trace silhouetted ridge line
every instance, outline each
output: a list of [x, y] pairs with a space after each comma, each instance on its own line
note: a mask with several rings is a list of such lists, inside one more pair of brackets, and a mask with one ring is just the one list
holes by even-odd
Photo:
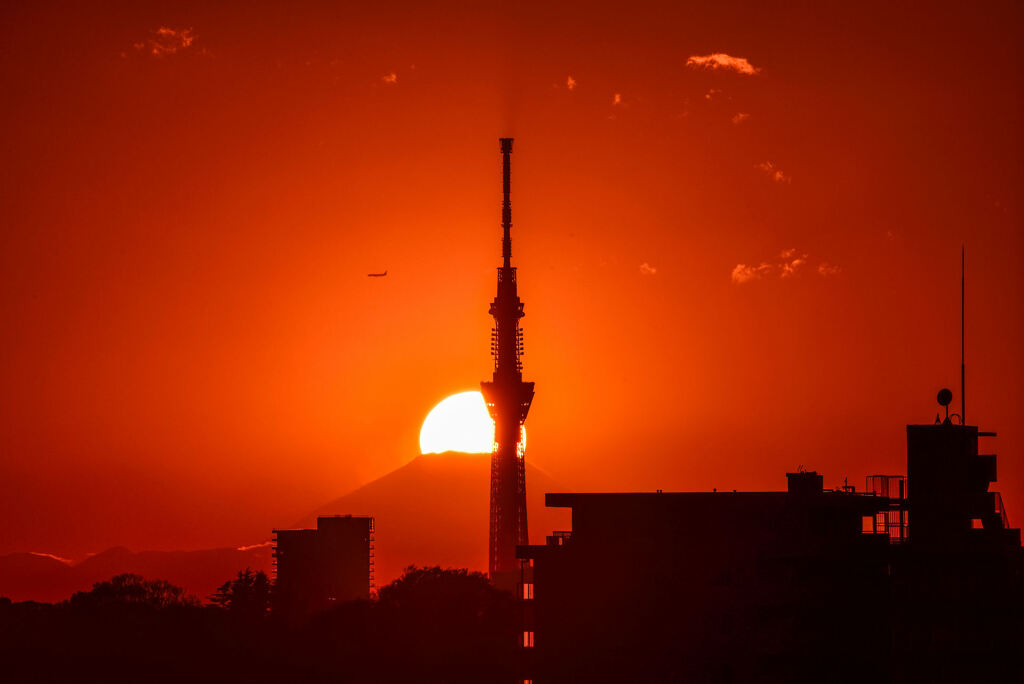
[[[482, 571], [488, 570], [488, 521], [490, 460], [487, 454], [448, 453], [421, 455], [391, 472], [311, 511], [309, 515], [295, 521], [292, 527], [309, 527], [315, 525], [317, 516], [350, 513], [373, 514], [375, 521], [375, 575], [378, 586], [395, 578], [410, 564], [465, 568]], [[568, 523], [565, 511], [543, 508], [543, 492], [561, 488], [549, 475], [527, 463], [526, 469], [535, 486], [528, 498], [528, 504], [538, 512], [533, 522], [535, 534], [553, 527], [565, 527]]]

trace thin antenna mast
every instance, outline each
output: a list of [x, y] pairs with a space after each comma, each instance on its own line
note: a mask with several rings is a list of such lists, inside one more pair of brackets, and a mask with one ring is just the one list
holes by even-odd
[[966, 409], [965, 386], [965, 245], [962, 245], [962, 251], [961, 308], [961, 424], [966, 425]]
[[512, 151], [513, 138], [500, 138], [500, 149], [502, 156], [503, 195], [502, 214], [503, 239], [502, 243], [503, 259], [503, 268], [510, 268], [511, 250], [511, 240], [510, 236], [511, 222], [510, 187], [510, 155]]

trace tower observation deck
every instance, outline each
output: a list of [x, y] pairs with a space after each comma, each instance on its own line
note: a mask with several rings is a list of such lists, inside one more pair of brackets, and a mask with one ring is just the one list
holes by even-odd
[[502, 266], [497, 269], [497, 294], [488, 311], [495, 320], [491, 336], [491, 350], [494, 361], [493, 379], [481, 383], [482, 394], [495, 425], [494, 448], [491, 461], [489, 532], [489, 572], [492, 582], [503, 588], [513, 588], [518, 577], [516, 546], [528, 544], [527, 512], [525, 491], [525, 444], [521, 441], [522, 428], [534, 395], [534, 383], [522, 381], [523, 336], [518, 322], [524, 315], [524, 305], [517, 295], [516, 268], [511, 266], [510, 158], [513, 139], [501, 138], [503, 185], [502, 226]]

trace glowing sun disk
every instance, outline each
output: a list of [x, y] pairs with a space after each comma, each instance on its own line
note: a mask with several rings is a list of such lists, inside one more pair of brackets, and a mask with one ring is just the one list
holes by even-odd
[[[449, 396], [436, 405], [427, 416], [422, 425], [419, 438], [421, 453], [425, 454], [452, 451], [468, 453], [491, 453], [494, 445], [494, 424], [490, 417], [482, 395], [479, 391], [466, 391]], [[521, 434], [521, 443], [525, 445], [525, 426]]]

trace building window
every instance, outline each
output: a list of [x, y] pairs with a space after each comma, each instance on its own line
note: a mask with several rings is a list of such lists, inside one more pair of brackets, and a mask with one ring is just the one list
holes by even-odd
[[874, 515], [870, 516], [862, 516], [862, 533], [874, 533]]
[[530, 648], [534, 647], [534, 631], [524, 631], [522, 641], [522, 647], [526, 648]]
[[979, 518], [972, 518], [971, 523], [972, 529], [984, 529], [983, 521]]
[[533, 583], [522, 583], [522, 598], [528, 600], [534, 598], [534, 587]]

